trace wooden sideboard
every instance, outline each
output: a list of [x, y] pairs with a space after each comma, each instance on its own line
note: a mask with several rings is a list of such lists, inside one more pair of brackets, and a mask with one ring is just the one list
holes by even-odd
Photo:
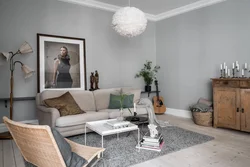
[[250, 132], [250, 79], [248, 78], [212, 78], [213, 91], [214, 113], [213, 122], [214, 120], [214, 127], [218, 127], [229, 128], [243, 131]]

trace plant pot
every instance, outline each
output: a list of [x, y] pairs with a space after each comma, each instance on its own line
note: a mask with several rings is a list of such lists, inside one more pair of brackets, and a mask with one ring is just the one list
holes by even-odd
[[151, 86], [150, 85], [146, 85], [145, 88], [145, 92], [150, 92], [151, 90]]

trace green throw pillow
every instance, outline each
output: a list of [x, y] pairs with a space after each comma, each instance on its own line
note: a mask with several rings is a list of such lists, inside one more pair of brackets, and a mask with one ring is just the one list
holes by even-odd
[[[109, 107], [107, 108], [112, 109], [119, 109], [121, 108], [120, 103], [120, 99], [121, 99], [120, 95], [118, 95], [110, 94], [110, 96]], [[130, 94], [132, 95], [126, 95], [126, 96], [123, 101], [123, 108], [132, 108], [133, 106], [133, 102], [134, 94]]]
[[132, 95], [128, 95], [124, 98], [123, 107], [124, 108], [133, 108], [134, 103], [133, 105], [134, 94], [130, 94]]

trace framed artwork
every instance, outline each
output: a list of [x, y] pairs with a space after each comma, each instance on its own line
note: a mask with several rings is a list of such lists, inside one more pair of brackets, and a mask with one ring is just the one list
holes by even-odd
[[58, 36], [43, 34], [37, 34], [37, 50], [38, 54], [37, 63], [37, 69], [38, 75], [37, 83], [38, 93], [47, 90], [56, 90], [60, 89], [67, 90], [78, 90], [87, 89], [86, 78], [86, 60], [85, 39], [68, 37], [62, 36]]

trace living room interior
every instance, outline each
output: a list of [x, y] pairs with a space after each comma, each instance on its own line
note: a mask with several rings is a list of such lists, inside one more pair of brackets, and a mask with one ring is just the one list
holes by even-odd
[[[250, 63], [248, 42], [250, 44], [250, 21], [246, 18], [249, 13], [250, 1], [245, 0], [144, 0], [14, 0], [0, 0], [0, 53], [1, 59], [9, 52], [14, 52], [23, 48], [26, 52], [18, 52], [14, 60], [13, 78], [11, 82], [11, 73], [10, 60], [0, 64], [1, 85], [0, 92], [0, 133], [8, 131], [2, 118], [10, 116], [10, 108], [13, 106], [11, 120], [29, 125], [48, 125], [56, 129], [64, 137], [82, 145], [106, 148], [96, 166], [132, 166], [136, 167], [155, 166], [183, 166], [248, 167], [250, 162], [250, 105], [248, 104], [250, 83]], [[67, 116], [67, 120], [61, 119], [59, 112], [52, 116], [46, 116], [46, 105], [54, 105], [45, 99], [66, 95], [68, 91], [61, 89], [53, 91], [53, 87], [46, 87], [45, 59], [51, 60], [51, 68], [59, 51], [48, 56], [46, 51], [53, 53], [50, 49], [55, 39], [63, 43], [79, 44], [79, 75], [80, 81], [72, 80], [78, 89], [67, 89], [77, 104], [80, 114], [87, 115], [91, 111], [97, 111], [98, 116], [92, 116], [81, 118], [77, 115]], [[138, 117], [145, 116], [150, 120], [146, 123], [142, 122], [128, 130], [116, 135], [116, 132], [109, 136], [101, 135], [93, 129], [92, 121], [118, 118], [122, 110], [125, 117], [133, 115], [136, 111]], [[0, 167], [22, 167], [27, 165], [23, 158], [20, 148], [13, 139], [0, 139]], [[131, 20], [136, 21], [142, 30], [129, 34], [122, 34], [126, 27], [115, 27], [113, 23], [115, 12], [125, 7], [134, 7], [144, 13], [147, 23], [134, 12]], [[160, 122], [156, 128], [163, 135], [164, 145], [160, 150], [146, 150], [138, 146], [149, 127], [151, 120]], [[120, 91], [132, 93], [133, 105], [126, 109], [120, 108], [110, 112], [110, 94]], [[145, 90], [146, 83], [143, 77], [135, 77], [149, 60], [152, 67], [160, 66], [152, 83], [150, 93]], [[162, 100], [163, 113], [157, 115], [148, 108], [155, 107], [154, 103], [149, 105], [147, 99], [153, 102], [160, 96]], [[193, 106], [203, 107], [207, 103], [212, 111], [198, 113], [192, 110]], [[91, 78], [91, 73], [98, 74], [98, 90], [93, 90]], [[32, 76], [25, 78], [24, 73], [24, 64], [28, 66], [25, 71], [32, 72]], [[72, 125], [72, 121], [84, 121], [85, 125]], [[14, 91], [12, 105], [10, 101], [10, 90]], [[71, 57], [73, 47], [68, 47]], [[124, 21], [120, 14], [116, 19]], [[52, 42], [45, 45], [46, 41]]]

